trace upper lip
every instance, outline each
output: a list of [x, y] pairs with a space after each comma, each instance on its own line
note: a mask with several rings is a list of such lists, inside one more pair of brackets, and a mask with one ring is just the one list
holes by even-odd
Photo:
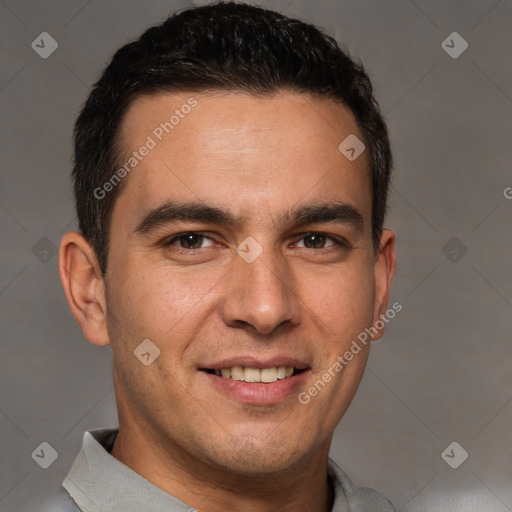
[[309, 367], [305, 362], [293, 357], [280, 356], [276, 356], [264, 359], [260, 357], [248, 356], [237, 356], [230, 358], [226, 358], [202, 365], [199, 369], [205, 369], [220, 370], [224, 368], [231, 368], [237, 366], [261, 369], [273, 367], [278, 367], [282, 366], [287, 367], [293, 367], [300, 370], [308, 369]]

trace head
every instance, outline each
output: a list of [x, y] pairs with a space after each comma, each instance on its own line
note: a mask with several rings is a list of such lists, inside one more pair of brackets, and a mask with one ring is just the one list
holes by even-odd
[[[383, 228], [392, 158], [386, 128], [363, 66], [342, 51], [334, 40], [312, 26], [271, 11], [241, 4], [223, 3], [178, 13], [119, 50], [95, 85], [75, 125], [74, 189], [80, 233], [66, 233], [60, 251], [61, 276], [69, 303], [87, 338], [98, 345], [111, 344], [120, 424], [138, 424], [158, 443], [182, 450], [200, 461], [234, 472], [276, 472], [328, 447], [332, 433], [354, 396], [365, 367], [369, 344], [362, 344], [356, 356], [305, 404], [297, 398], [320, 379], [366, 328], [372, 326], [386, 310], [394, 267], [394, 234]], [[268, 367], [295, 366], [297, 375], [274, 384], [237, 384], [214, 373], [235, 366]], [[348, 158], [339, 145], [350, 135], [365, 146], [356, 159]], [[146, 364], [133, 354], [145, 353]]]

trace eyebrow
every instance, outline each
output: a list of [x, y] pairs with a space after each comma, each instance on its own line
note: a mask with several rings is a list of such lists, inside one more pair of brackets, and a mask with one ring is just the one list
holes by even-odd
[[[236, 216], [226, 210], [199, 202], [176, 202], [168, 201], [146, 214], [138, 224], [134, 231], [140, 234], [147, 234], [163, 225], [178, 221], [191, 221], [232, 226], [242, 225], [243, 221], [242, 217]], [[322, 223], [335, 223], [351, 226], [361, 232], [364, 225], [364, 217], [355, 207], [349, 204], [340, 202], [322, 202], [303, 206], [292, 209], [280, 215], [277, 224], [286, 227]]]

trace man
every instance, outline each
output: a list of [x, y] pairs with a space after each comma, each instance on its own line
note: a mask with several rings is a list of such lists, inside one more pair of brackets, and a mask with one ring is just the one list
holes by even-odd
[[180, 12], [118, 51], [91, 93], [75, 125], [74, 188], [80, 231], [67, 233], [62, 239], [59, 258], [60, 274], [71, 310], [89, 342], [111, 346], [119, 428], [86, 432], [81, 451], [52, 510], [113, 511], [342, 511], [393, 511], [391, 503], [375, 491], [354, 486], [344, 472], [328, 457], [333, 431], [347, 409], [361, 380], [369, 352], [368, 331], [374, 340], [382, 336], [394, 266], [394, 233], [383, 228], [391, 161], [387, 132], [364, 69], [341, 51], [335, 41], [312, 26], [268, 10], [235, 3], [222, 3]]

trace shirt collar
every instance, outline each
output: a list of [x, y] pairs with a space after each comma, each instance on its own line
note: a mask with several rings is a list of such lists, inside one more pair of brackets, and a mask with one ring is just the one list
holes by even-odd
[[[144, 510], [150, 512], [189, 512], [194, 509], [162, 490], [110, 455], [119, 428], [115, 427], [85, 432], [82, 447], [70, 471], [62, 484], [83, 512], [112, 512], [122, 510], [127, 512]], [[332, 512], [349, 512], [353, 509], [347, 500], [347, 495], [351, 497], [357, 495], [357, 489], [351, 483], [347, 476], [330, 458], [328, 471], [334, 487], [335, 499]]]

